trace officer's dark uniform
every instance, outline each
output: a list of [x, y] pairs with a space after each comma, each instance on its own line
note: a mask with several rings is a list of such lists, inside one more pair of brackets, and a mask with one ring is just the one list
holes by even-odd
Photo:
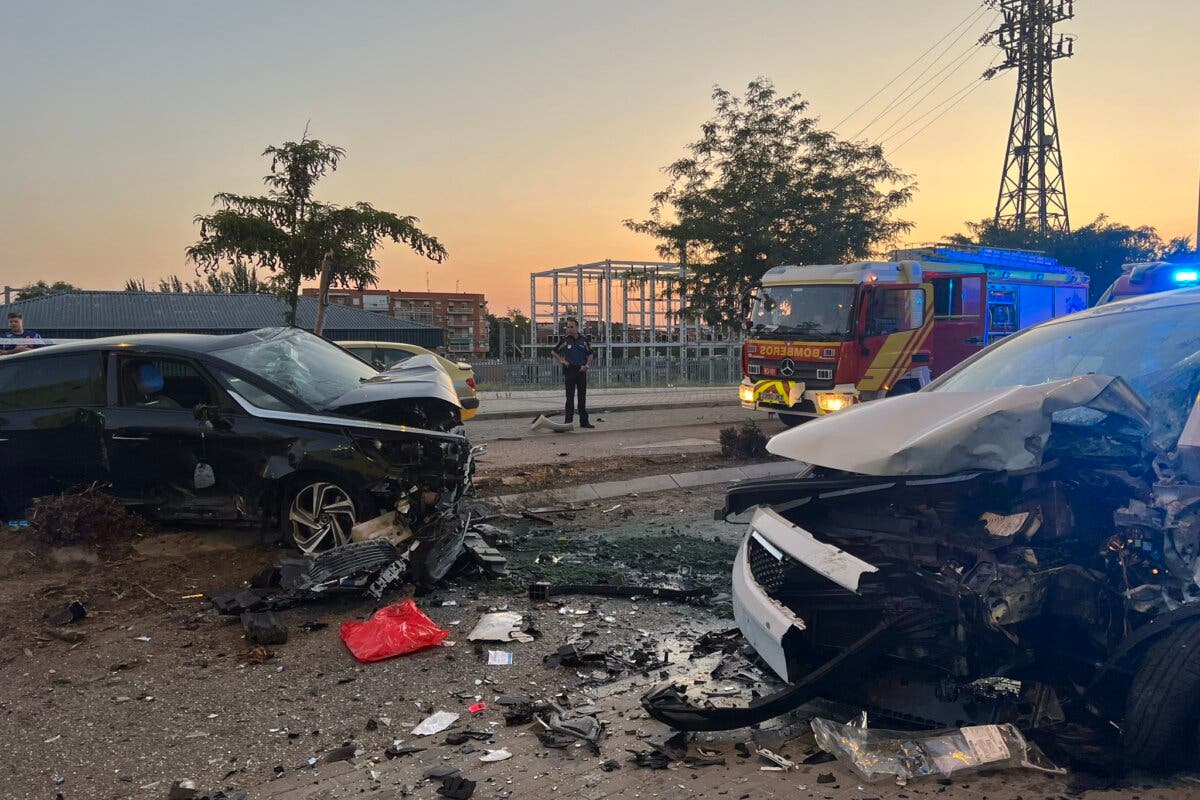
[[587, 371], [582, 369], [593, 352], [589, 339], [581, 333], [578, 337], [563, 336], [555, 347], [555, 352], [562, 356], [567, 363], [564, 367], [564, 376], [566, 397], [565, 414], [565, 422], [569, 423], [573, 421], [575, 409], [575, 394], [578, 393], [578, 407], [580, 423], [585, 426], [589, 424], [586, 406]]

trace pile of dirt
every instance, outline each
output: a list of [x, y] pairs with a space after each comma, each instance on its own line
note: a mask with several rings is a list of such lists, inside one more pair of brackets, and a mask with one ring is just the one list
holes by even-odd
[[739, 426], [730, 426], [721, 430], [719, 440], [723, 456], [740, 460], [761, 459], [768, 455], [766, 448], [767, 438], [755, 421], [748, 421]]
[[59, 494], [35, 499], [26, 514], [32, 539], [45, 547], [81, 546], [106, 551], [124, 548], [135, 536], [148, 534], [152, 530], [146, 519], [130, 511], [97, 483], [88, 486], [75, 488]]

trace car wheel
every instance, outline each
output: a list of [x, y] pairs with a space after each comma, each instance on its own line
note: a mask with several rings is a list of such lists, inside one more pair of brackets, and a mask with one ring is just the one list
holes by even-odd
[[792, 428], [806, 421], [809, 418], [804, 416], [795, 414], [790, 414], [779, 412], [777, 415], [780, 421], [784, 426], [786, 428]]
[[1134, 676], [1128, 696], [1122, 741], [1125, 757], [1131, 765], [1140, 767], [1179, 766], [1200, 758], [1200, 732], [1197, 725], [1197, 716], [1200, 712], [1200, 621], [1192, 621], [1180, 625], [1165, 635], [1146, 652]]
[[343, 545], [350, 541], [351, 531], [357, 520], [357, 509], [350, 493], [340, 485], [324, 481], [306, 481], [298, 484], [287, 506], [286, 530], [290, 533], [293, 542], [304, 554], [312, 554]]

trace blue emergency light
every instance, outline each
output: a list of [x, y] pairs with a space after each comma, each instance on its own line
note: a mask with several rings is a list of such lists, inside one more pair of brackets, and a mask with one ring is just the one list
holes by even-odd
[[1177, 283], [1194, 283], [1200, 280], [1200, 270], [1194, 269], [1182, 269], [1174, 271], [1173, 280]]

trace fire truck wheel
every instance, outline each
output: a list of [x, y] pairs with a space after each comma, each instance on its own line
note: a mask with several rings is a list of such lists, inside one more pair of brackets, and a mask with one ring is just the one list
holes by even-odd
[[808, 419], [807, 417], [799, 415], [783, 413], [778, 413], [777, 415], [781, 423], [787, 428], [795, 427]]

